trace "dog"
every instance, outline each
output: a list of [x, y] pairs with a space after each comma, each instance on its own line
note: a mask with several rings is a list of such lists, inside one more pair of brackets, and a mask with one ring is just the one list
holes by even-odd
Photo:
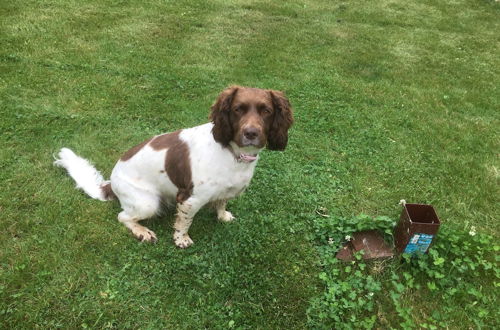
[[194, 243], [187, 233], [194, 217], [201, 207], [210, 203], [214, 206], [219, 220], [225, 222], [233, 221], [234, 217], [226, 208], [227, 201], [240, 195], [248, 186], [252, 178], [259, 156], [259, 152], [266, 148], [270, 150], [284, 150], [288, 142], [288, 131], [293, 123], [293, 112], [289, 101], [283, 93], [279, 91], [237, 86], [232, 86], [222, 91], [211, 108], [209, 117], [210, 122], [202, 125], [152, 137], [127, 151], [118, 161], [113, 169], [109, 182], [105, 180], [89, 161], [76, 155], [73, 151], [62, 147], [54, 164], [67, 170], [68, 174], [75, 180], [77, 187], [93, 198], [103, 201], [118, 199], [122, 209], [117, 219], [126, 226], [139, 241], [156, 242], [157, 238], [154, 232], [137, 222], [159, 214], [162, 203], [175, 204], [177, 210], [173, 237], [176, 247], [186, 248]]

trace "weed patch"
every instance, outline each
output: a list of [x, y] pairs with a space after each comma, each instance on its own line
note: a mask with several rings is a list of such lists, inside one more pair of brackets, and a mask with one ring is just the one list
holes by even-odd
[[[361, 252], [355, 255], [355, 260], [348, 262], [338, 260], [335, 256], [342, 244], [348, 240], [354, 231], [373, 229], [381, 230], [390, 241], [395, 222], [387, 217], [372, 218], [366, 215], [348, 218], [323, 214], [323, 216], [314, 220], [315, 228], [315, 240], [320, 257], [321, 272], [319, 277], [325, 287], [322, 295], [312, 300], [308, 313], [309, 326], [316, 328], [356, 329], [361, 328], [371, 329], [376, 326], [435, 329], [454, 325], [458, 327], [456, 305], [463, 305], [468, 323], [480, 327], [494, 327], [498, 319], [499, 313], [495, 303], [497, 296], [495, 290], [499, 286], [500, 272], [497, 253], [500, 249], [491, 236], [476, 233], [474, 228], [468, 233], [446, 226], [441, 229], [434, 245], [427, 254], [411, 255], [407, 254], [383, 261], [363, 261]], [[386, 317], [392, 314], [397, 317]]]

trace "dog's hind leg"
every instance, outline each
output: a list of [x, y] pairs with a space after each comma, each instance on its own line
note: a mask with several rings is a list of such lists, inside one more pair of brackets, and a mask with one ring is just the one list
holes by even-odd
[[126, 226], [139, 241], [144, 242], [156, 242], [157, 238], [154, 232], [138, 223], [139, 221], [150, 218], [158, 213], [160, 205], [158, 196], [141, 194], [140, 198], [132, 199], [124, 198], [124, 201], [120, 200], [123, 210], [118, 216], [118, 220]]
[[131, 215], [125, 211], [121, 211], [118, 216], [118, 220], [121, 222], [131, 231], [135, 238], [142, 242], [156, 242], [157, 238], [155, 233], [146, 227], [138, 224], [139, 221], [150, 217], [140, 217], [136, 215]]

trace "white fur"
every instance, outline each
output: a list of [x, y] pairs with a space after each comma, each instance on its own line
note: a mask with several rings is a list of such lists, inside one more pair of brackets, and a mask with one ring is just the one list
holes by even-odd
[[106, 182], [100, 172], [96, 170], [92, 164], [87, 160], [78, 156], [71, 150], [67, 148], [62, 148], [58, 154], [59, 158], [54, 161], [55, 165], [66, 169], [69, 175], [73, 178], [76, 183], [76, 188], [81, 189], [91, 197], [102, 201], [106, 200], [101, 189], [101, 185], [105, 184]]
[[[232, 151], [214, 140], [212, 132], [213, 124], [208, 123], [181, 131], [179, 138], [187, 144], [189, 151], [193, 188], [193, 193], [186, 201], [177, 204], [177, 216], [175, 224], [174, 240], [177, 246], [184, 248], [193, 243], [187, 232], [195, 214], [207, 203], [215, 202], [218, 219], [226, 222], [234, 219], [233, 215], [225, 209], [227, 200], [237, 196], [247, 188], [253, 175], [257, 160], [250, 162], [237, 161], [239, 154], [257, 154], [261, 149], [249, 148], [239, 148], [232, 143]], [[136, 222], [151, 217], [159, 212], [161, 200], [175, 205], [178, 189], [165, 172], [165, 161], [168, 150], [155, 150], [150, 145], [146, 145], [131, 158], [125, 161], [119, 160], [112, 171], [111, 178], [111, 186], [120, 203], [123, 210], [117, 218], [131, 230], [136, 237], [142, 241], [156, 241], [156, 235]], [[104, 200], [100, 187], [104, 180], [98, 171], [86, 160], [77, 156], [69, 149], [63, 148], [59, 154], [60, 158], [54, 163], [65, 168], [77, 183], [77, 187], [81, 188], [93, 198]]]

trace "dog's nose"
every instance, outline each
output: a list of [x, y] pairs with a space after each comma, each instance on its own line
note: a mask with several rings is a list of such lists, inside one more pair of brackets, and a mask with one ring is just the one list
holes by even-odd
[[248, 127], [250, 128], [245, 128], [243, 132], [244, 136], [249, 140], [253, 140], [258, 136], [259, 132], [260, 131], [256, 128], [254, 127]]

